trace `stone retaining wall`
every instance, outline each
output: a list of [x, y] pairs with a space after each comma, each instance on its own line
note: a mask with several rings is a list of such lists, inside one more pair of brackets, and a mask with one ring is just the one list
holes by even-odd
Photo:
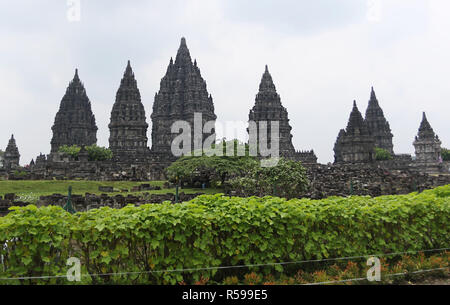
[[375, 196], [395, 194], [405, 194], [416, 191], [432, 188], [443, 185], [450, 184], [450, 174], [443, 174], [434, 176], [410, 170], [391, 170], [383, 167], [379, 164], [367, 165], [335, 165], [329, 166], [323, 165], [319, 165], [307, 168], [308, 176], [311, 183], [310, 188], [306, 196], [315, 199], [325, 198], [331, 196], [366, 195]]
[[[168, 193], [164, 194], [149, 194], [149, 193], [138, 196], [130, 195], [125, 196], [121, 195], [110, 196], [106, 194], [97, 195], [87, 193], [84, 195], [72, 195], [71, 198], [73, 206], [77, 212], [87, 211], [88, 210], [107, 206], [113, 208], [121, 208], [129, 204], [133, 204], [137, 206], [149, 203], [157, 204], [166, 201], [170, 201], [175, 204], [175, 194]], [[60, 194], [54, 194], [49, 196], [41, 196], [39, 200], [36, 203], [37, 207], [51, 205], [55, 205], [63, 207], [67, 201], [67, 196]], [[25, 206], [29, 204], [24, 202], [16, 201], [14, 194], [8, 194], [3, 200], [0, 196], [0, 216], [6, 215], [10, 206]], [[188, 201], [204, 193], [186, 194], [182, 192], [179, 195], [179, 202]]]

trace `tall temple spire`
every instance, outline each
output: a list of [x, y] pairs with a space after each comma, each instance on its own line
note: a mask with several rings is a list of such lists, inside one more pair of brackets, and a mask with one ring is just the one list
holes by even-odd
[[356, 102], [356, 100], [353, 101], [353, 106], [346, 129], [347, 133], [351, 133], [358, 132], [362, 134], [369, 134], [368, 130], [361, 113], [358, 108]]
[[96, 136], [97, 128], [95, 121], [95, 117], [92, 112], [91, 108], [91, 104], [84, 87], [78, 75], [78, 69], [76, 69], [75, 74], [72, 80], [66, 90], [66, 92], [61, 101], [59, 110], [55, 117], [54, 125], [52, 126], [53, 136], [51, 143], [51, 152], [57, 152], [60, 146], [65, 145], [71, 146], [72, 145], [90, 145], [95, 144], [97, 140]]
[[292, 143], [292, 136], [291, 132], [292, 128], [289, 123], [288, 113], [286, 108], [282, 106], [280, 96], [277, 94], [275, 86], [267, 65], [266, 65], [256, 97], [254, 106], [249, 113], [249, 122], [255, 122], [257, 125], [257, 134], [249, 134], [250, 137], [256, 137], [256, 139], [250, 139], [250, 142], [259, 144], [261, 139], [261, 122], [267, 122], [267, 132], [266, 136], [267, 142], [271, 147], [274, 144], [271, 142], [277, 140], [271, 138], [271, 132], [270, 128], [273, 122], [277, 122], [279, 125], [279, 155], [286, 158], [299, 160], [308, 163], [316, 163], [317, 158], [312, 151], [304, 153], [297, 153]]
[[14, 168], [18, 166], [19, 166], [20, 156], [19, 150], [18, 150], [16, 142], [14, 135], [11, 135], [11, 137], [5, 150], [4, 157], [4, 167], [8, 169]]
[[440, 163], [442, 161], [441, 152], [441, 142], [438, 137], [435, 133], [427, 119], [425, 112], [423, 112], [422, 116], [422, 120], [419, 127], [418, 134], [415, 138], [413, 144], [415, 148], [415, 156], [416, 154], [415, 164], [423, 171], [428, 172], [439, 171]]
[[374, 153], [375, 141], [370, 133], [364, 120], [357, 106], [356, 101], [353, 101], [353, 106], [346, 129], [340, 129], [334, 148], [335, 156], [335, 163], [346, 162], [372, 162], [374, 159]]
[[129, 60], [116, 94], [116, 99], [111, 112], [110, 124], [108, 126], [110, 130], [110, 134], [109, 143], [115, 159], [129, 158], [131, 154], [135, 158], [145, 158], [145, 154], [148, 150], [147, 143], [147, 131], [148, 125], [146, 121], [145, 109], [141, 101], [141, 98], [136, 79]]
[[[213, 101], [208, 92], [205, 80], [201, 76], [200, 70], [196, 64], [192, 62], [189, 50], [186, 43], [186, 39], [183, 36], [174, 63], [171, 58], [166, 74], [161, 80], [160, 89], [155, 98], [153, 106], [153, 111], [151, 115], [152, 121], [152, 151], [171, 155], [171, 146], [172, 140], [178, 135], [171, 132], [171, 126], [173, 122], [180, 120], [186, 121], [191, 124], [191, 130], [194, 130], [193, 122], [195, 113], [201, 113], [203, 124], [209, 121], [216, 121], [216, 116], [214, 113], [214, 108]], [[208, 137], [208, 134], [203, 134], [204, 138]], [[213, 130], [212, 135], [216, 132]]]
[[371, 133], [375, 140], [375, 145], [380, 148], [385, 149], [393, 155], [394, 154], [392, 141], [393, 135], [391, 131], [390, 126], [384, 115], [383, 111], [380, 106], [378, 101], [373, 87], [372, 87], [369, 101], [365, 116], [365, 120], [370, 133]]

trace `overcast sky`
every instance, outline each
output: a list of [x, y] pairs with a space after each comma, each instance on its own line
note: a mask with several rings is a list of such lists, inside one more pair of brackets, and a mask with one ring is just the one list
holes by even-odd
[[[13, 132], [21, 154], [21, 164], [27, 164], [41, 152], [46, 154], [50, 152], [51, 127], [68, 84], [77, 68], [91, 101], [98, 128], [98, 146], [108, 146], [110, 112], [126, 63], [129, 58], [136, 76], [149, 123], [154, 97], [171, 57], [175, 57], [182, 36], [186, 37], [192, 58], [196, 58], [203, 77], [213, 98], [218, 121], [248, 121], [248, 111], [253, 105], [265, 64], [268, 65], [283, 104], [287, 109], [293, 130], [293, 142], [297, 150], [314, 149], [321, 163], [333, 162], [333, 146], [340, 129], [345, 127], [352, 107], [352, 100], [356, 100], [361, 113], [365, 113], [372, 84], [394, 135], [394, 149], [396, 153], [414, 153], [412, 144], [422, 117], [422, 111], [426, 111], [429, 121], [445, 147], [450, 147], [450, 88], [449, 83], [450, 57], [450, 0], [313, 0], [182, 0], [158, 1], [80, 0], [80, 21], [73, 21], [73, 7], [63, 0], [0, 0], [0, 149], [4, 150]], [[151, 139], [151, 125], [147, 135]]]

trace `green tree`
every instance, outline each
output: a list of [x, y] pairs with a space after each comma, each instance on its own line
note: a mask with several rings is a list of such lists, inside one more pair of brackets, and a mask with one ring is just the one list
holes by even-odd
[[253, 166], [247, 173], [240, 177], [236, 177], [227, 181], [227, 189], [236, 191], [238, 194], [246, 196], [256, 195], [260, 196], [271, 195], [288, 198], [293, 198], [300, 197], [308, 188], [309, 182], [307, 178], [306, 170], [300, 162], [280, 158], [277, 165], [272, 167], [261, 167], [259, 163], [253, 164]]
[[183, 157], [174, 162], [166, 169], [166, 173], [169, 180], [174, 183], [179, 182], [183, 184], [194, 185], [197, 183], [203, 183], [210, 185], [221, 186], [226, 180], [236, 176], [244, 174], [252, 169], [257, 162], [256, 158], [246, 157], [210, 156], [190, 157]]
[[[198, 152], [192, 152], [192, 156], [185, 156], [172, 163], [166, 170], [167, 179], [175, 184], [179, 182], [192, 186], [197, 186], [204, 183], [208, 186], [212, 185], [218, 187], [222, 186], [226, 180], [247, 173], [257, 163], [257, 159], [249, 156], [249, 150], [248, 145], [241, 142], [235, 139], [230, 141], [224, 139], [220, 143], [214, 144], [208, 149], [202, 150], [201, 156], [195, 156]], [[227, 153], [227, 148], [232, 151]]]

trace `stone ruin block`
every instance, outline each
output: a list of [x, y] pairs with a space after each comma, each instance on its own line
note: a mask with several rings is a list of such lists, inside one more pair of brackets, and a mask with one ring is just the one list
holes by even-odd
[[98, 189], [99, 191], [104, 192], [114, 192], [114, 188], [111, 186], [99, 186]]
[[4, 195], [4, 199], [8, 201], [14, 201], [16, 197], [17, 196], [13, 193], [8, 193]]

